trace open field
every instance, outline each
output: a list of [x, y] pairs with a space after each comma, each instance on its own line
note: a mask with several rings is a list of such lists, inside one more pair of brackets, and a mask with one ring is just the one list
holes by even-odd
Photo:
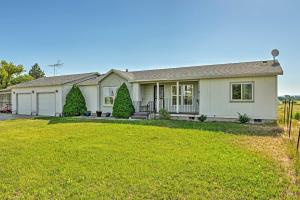
[[[283, 158], [285, 153], [283, 144], [273, 126], [242, 125], [235, 123], [206, 123], [174, 121], [145, 121], [141, 122], [113, 121], [82, 122], [76, 119], [60, 119], [38, 120], [20, 119], [0, 122], [0, 181], [0, 199], [30, 198], [53, 199], [73, 198], [78, 199], [113, 199], [155, 199], [159, 198], [172, 199], [241, 199], [276, 199], [295, 198], [294, 194], [297, 189], [285, 169], [286, 160], [277, 158]], [[185, 129], [180, 129], [178, 123]]]
[[[300, 188], [300, 147], [298, 151], [296, 149], [299, 131], [300, 125], [300, 121], [299, 121], [295, 119], [292, 120], [292, 126], [290, 138], [288, 135], [287, 124], [283, 124], [284, 108], [284, 104], [280, 104], [278, 107], [278, 112], [279, 120], [280, 125], [286, 129], [286, 132], [284, 136], [285, 142], [288, 149], [288, 153], [291, 160], [293, 164], [293, 169], [294, 167], [296, 178], [296, 182]], [[293, 109], [293, 116], [295, 116], [296, 112], [300, 113], [300, 103], [299, 101], [294, 104]]]

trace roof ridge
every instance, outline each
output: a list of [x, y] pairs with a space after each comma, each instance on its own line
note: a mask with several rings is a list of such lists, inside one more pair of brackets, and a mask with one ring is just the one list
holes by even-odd
[[[246, 64], [250, 64], [262, 62], [266, 61], [269, 62], [274, 61], [272, 60], [258, 60], [256, 61], [239, 62], [226, 63], [214, 64], [198, 65], [187, 66], [175, 67], [158, 68], [154, 69], [140, 70], [130, 71], [128, 71], [133, 73], [140, 72], [154, 71], [159, 70], [170, 70], [174, 69], [187, 68], [202, 67], [219, 66], [229, 65]], [[124, 70], [123, 72], [125, 72]]]
[[[82, 75], [95, 74], [99, 74], [100, 76], [100, 73], [98, 72], [88, 72], [84, 73], [80, 73], [74, 74], [69, 74], [54, 76], [46, 76], [41, 78], [51, 78], [58, 77], [69, 76]], [[35, 80], [37, 80], [36, 78]]]

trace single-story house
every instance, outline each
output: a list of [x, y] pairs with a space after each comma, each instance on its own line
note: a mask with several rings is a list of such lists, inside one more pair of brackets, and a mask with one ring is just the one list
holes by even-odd
[[85, 98], [88, 110], [94, 113], [97, 111], [108, 112], [112, 112], [112, 109], [117, 90], [124, 82], [128, 87], [136, 112], [148, 110], [156, 113], [162, 108], [168, 111], [174, 117], [196, 117], [202, 114], [206, 115], [210, 118], [221, 119], [237, 119], [237, 113], [245, 113], [253, 119], [266, 120], [275, 120], [277, 117], [276, 113], [277, 99], [277, 76], [284, 73], [278, 61], [269, 60], [267, 61], [260, 61], [210, 65], [159, 69], [136, 71], [124, 71], [113, 69], [104, 74], [92, 73], [47, 77], [19, 84], [12, 87], [12, 112], [18, 114], [31, 115], [62, 116], [66, 96], [73, 84], [75, 84], [79, 86]]

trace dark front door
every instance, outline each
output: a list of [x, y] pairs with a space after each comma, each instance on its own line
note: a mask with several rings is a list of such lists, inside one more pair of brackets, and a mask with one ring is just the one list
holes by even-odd
[[[159, 108], [164, 108], [164, 85], [160, 85], [159, 88]], [[155, 84], [154, 89], [154, 109], [156, 112], [157, 95], [157, 87]]]

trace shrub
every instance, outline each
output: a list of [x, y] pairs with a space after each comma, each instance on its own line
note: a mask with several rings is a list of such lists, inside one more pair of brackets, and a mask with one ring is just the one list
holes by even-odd
[[128, 118], [133, 115], [133, 114], [135, 111], [130, 95], [126, 84], [124, 82], [119, 89], [118, 89], [116, 97], [114, 102], [112, 116], [119, 118]]
[[249, 118], [247, 114], [243, 114], [243, 115], [239, 113], [238, 112], [239, 118], [238, 119], [240, 123], [248, 123], [250, 120], [250, 116]]
[[294, 115], [294, 119], [298, 120], [299, 122], [300, 118], [300, 113], [298, 112]]
[[162, 119], [170, 119], [170, 115], [168, 111], [164, 109], [160, 109], [159, 112], [159, 118]]
[[271, 129], [271, 132], [276, 135], [278, 135], [284, 133], [284, 128], [280, 127], [275, 127]]
[[207, 116], [203, 114], [199, 116], [198, 119], [200, 122], [204, 122], [207, 118]]
[[84, 114], [87, 110], [86, 103], [84, 97], [81, 92], [81, 91], [78, 86], [76, 86], [74, 85], [69, 92], [66, 97], [66, 102], [63, 108], [63, 112], [65, 116], [75, 116]]

